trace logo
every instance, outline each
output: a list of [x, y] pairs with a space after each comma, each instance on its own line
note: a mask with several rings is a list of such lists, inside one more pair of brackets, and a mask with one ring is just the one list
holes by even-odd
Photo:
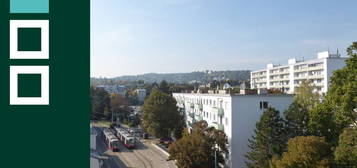
[[26, 18], [26, 20], [16, 19], [17, 16], [24, 14], [32, 14], [28, 16], [32, 16], [38, 14], [49, 14], [49, 0], [10, 0], [10, 13], [15, 19], [10, 19], [10, 57], [9, 55], [12, 64], [10, 64], [10, 105], [49, 105], [50, 86], [49, 81], [50, 75], [49, 71], [50, 67], [49, 65], [37, 65], [33, 64], [23, 65], [16, 65], [16, 62], [23, 60], [47, 60], [51, 59], [49, 46], [50, 38], [49, 19], [45, 20]]

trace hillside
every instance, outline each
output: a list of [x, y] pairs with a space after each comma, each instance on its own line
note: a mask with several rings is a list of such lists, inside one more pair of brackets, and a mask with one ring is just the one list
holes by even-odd
[[250, 71], [246, 70], [238, 70], [234, 71], [210, 71], [202, 72], [180, 73], [169, 73], [165, 74], [151, 73], [139, 75], [130, 75], [113, 78], [107, 79], [109, 78], [92, 78], [92, 81], [100, 82], [100, 83], [108, 80], [117, 81], [124, 81], [129, 82], [142, 80], [148, 83], [159, 82], [163, 81], [161, 80], [166, 80], [167, 82], [174, 83], [188, 83], [194, 81], [203, 82], [207, 81], [220, 80], [227, 80], [225, 79], [234, 80], [248, 80], [250, 77]]

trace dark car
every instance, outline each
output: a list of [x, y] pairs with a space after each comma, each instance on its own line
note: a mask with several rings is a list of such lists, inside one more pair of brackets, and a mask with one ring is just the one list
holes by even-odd
[[149, 134], [147, 133], [143, 133], [142, 136], [144, 139], [148, 139], [149, 138]]
[[160, 144], [171, 144], [173, 141], [173, 139], [171, 138], [161, 138], [159, 141]]

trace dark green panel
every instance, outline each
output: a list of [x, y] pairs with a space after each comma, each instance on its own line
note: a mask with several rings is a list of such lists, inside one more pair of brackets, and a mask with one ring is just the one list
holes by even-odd
[[[50, 0], [50, 14], [9, 14], [9, 0], [0, 0], [0, 115], [0, 130], [1, 134], [0, 143], [0, 159], [1, 167], [18, 168], [28, 167], [45, 168], [65, 168], [69, 167], [82, 168], [89, 168], [89, 115], [90, 103], [89, 99], [90, 55], [90, 0]], [[50, 73], [50, 106], [9, 106], [9, 69], [10, 65], [49, 65]], [[35, 19], [49, 19], [50, 27], [50, 60], [9, 60], [9, 19], [24, 19], [28, 20]]]
[[41, 51], [41, 28], [19, 28], [18, 31], [18, 51]]
[[41, 74], [18, 74], [18, 97], [41, 97]]

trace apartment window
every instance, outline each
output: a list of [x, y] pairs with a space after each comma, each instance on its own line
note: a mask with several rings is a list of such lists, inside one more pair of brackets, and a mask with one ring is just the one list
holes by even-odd
[[260, 109], [267, 109], [268, 107], [268, 102], [266, 101], [260, 101]]

